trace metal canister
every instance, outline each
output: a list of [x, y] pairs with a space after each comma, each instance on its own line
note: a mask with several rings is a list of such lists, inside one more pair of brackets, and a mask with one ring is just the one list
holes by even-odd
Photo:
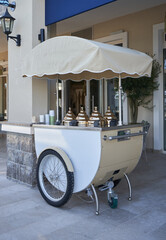
[[100, 127], [104, 127], [105, 125], [105, 120], [98, 111], [97, 107], [95, 105], [94, 110], [91, 115], [88, 122], [88, 126], [92, 127], [96, 126]]
[[71, 121], [76, 119], [76, 118], [71, 109], [71, 107], [69, 107], [69, 109], [64, 118], [63, 123], [65, 126], [70, 126], [70, 123]]
[[106, 121], [107, 126], [110, 127], [112, 125], [111, 122], [113, 123], [117, 121], [117, 118], [116, 117], [111, 110], [110, 106], [108, 106], [107, 110], [104, 116], [104, 117]]
[[83, 107], [82, 106], [80, 112], [76, 118], [76, 119], [78, 122], [78, 126], [87, 127], [88, 125], [88, 117], [85, 112]]

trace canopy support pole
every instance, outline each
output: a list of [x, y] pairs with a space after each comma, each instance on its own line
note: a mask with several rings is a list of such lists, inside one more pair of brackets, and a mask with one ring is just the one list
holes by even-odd
[[104, 115], [104, 99], [103, 95], [104, 85], [104, 79], [100, 79], [99, 82], [100, 85], [98, 86], [100, 86], [99, 89], [100, 98], [99, 107], [100, 105], [99, 110], [102, 115]]
[[62, 93], [62, 114], [61, 112], [62, 117], [62, 121], [63, 121], [65, 114], [65, 97], [66, 85], [66, 81], [65, 80], [61, 80], [62, 86], [62, 91], [61, 89]]
[[56, 108], [57, 112], [57, 116], [56, 120], [58, 123], [59, 119], [59, 82], [57, 78], [56, 85], [56, 90], [57, 104], [57, 110]]
[[107, 91], [108, 87], [108, 83], [107, 79], [104, 79], [104, 115], [106, 113], [108, 105], [108, 95]]
[[122, 93], [121, 78], [121, 74], [119, 74], [119, 119], [118, 126], [122, 126]]
[[90, 115], [90, 80], [86, 80], [86, 107], [85, 105], [86, 111], [86, 113], [89, 117]]

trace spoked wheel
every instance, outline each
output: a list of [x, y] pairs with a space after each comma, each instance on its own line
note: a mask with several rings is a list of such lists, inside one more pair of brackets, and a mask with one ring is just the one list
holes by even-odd
[[70, 198], [73, 192], [74, 184], [74, 176], [73, 172], [69, 172], [63, 159], [60, 155], [60, 154], [55, 151], [51, 149], [48, 149], [43, 152], [40, 156], [38, 161], [37, 170], [37, 182], [39, 190], [43, 198], [51, 205], [57, 207], [59, 207], [65, 204]]

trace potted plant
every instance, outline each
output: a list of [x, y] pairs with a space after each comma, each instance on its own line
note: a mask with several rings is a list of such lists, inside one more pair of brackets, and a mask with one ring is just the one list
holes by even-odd
[[122, 84], [123, 92], [125, 92], [126, 93], [129, 100], [129, 104], [131, 112], [131, 123], [137, 123], [138, 111], [139, 106], [142, 106], [148, 108], [148, 104], [152, 101], [153, 91], [158, 90], [159, 84], [157, 81], [157, 79], [161, 71], [161, 66], [154, 58], [152, 66], [152, 70], [151, 77], [141, 77], [136, 79], [128, 77], [129, 78], [123, 79]]

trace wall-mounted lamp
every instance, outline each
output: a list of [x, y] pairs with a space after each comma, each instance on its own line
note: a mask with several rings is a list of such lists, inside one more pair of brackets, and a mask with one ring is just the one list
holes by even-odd
[[14, 40], [15, 41], [17, 46], [21, 46], [21, 35], [16, 35], [16, 37], [14, 36], [10, 36], [8, 35], [12, 33], [12, 32], [15, 19], [16, 18], [13, 18], [9, 13], [7, 8], [6, 11], [4, 15], [0, 17], [2, 27], [3, 31], [7, 36], [7, 41], [10, 38]]
[[45, 41], [45, 29], [40, 29], [40, 34], [38, 34], [38, 40], [41, 42]]

